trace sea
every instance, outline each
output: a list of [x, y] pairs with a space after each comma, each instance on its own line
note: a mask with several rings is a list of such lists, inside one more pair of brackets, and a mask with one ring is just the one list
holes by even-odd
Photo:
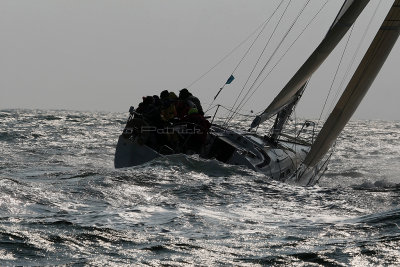
[[177, 155], [164, 157], [136, 167], [115, 169], [113, 163], [116, 144], [128, 116], [124, 113], [13, 109], [0, 111], [0, 266], [364, 266], [400, 266], [400, 121], [363, 120], [350, 122], [338, 140], [328, 169], [317, 185], [306, 187], [272, 180], [266, 176], [243, 167], [226, 165], [215, 160], [204, 160], [197, 156]]

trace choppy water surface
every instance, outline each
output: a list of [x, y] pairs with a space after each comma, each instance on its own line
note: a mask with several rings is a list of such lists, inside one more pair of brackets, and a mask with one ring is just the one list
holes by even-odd
[[126, 119], [126, 114], [58, 111], [2, 110], [0, 115], [0, 266], [56, 265], [61, 264], [101, 266], [107, 265], [182, 266], [192, 265], [205, 266], [225, 265], [242, 266], [281, 265], [304, 266], [400, 266], [400, 122], [358, 121], [349, 124], [339, 142], [329, 170], [317, 186], [307, 188], [275, 182], [262, 175], [241, 167], [234, 167], [211, 161], [180, 155], [160, 159], [140, 167], [117, 170], [113, 168], [113, 156], [117, 139]]

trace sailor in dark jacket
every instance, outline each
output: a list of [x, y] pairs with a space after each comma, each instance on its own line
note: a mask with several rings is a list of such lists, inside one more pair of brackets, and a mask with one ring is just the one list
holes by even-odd
[[139, 104], [139, 106], [137, 110], [138, 113], [142, 114], [142, 118], [148, 123], [153, 126], [160, 127], [161, 127], [160, 107], [156, 105], [156, 104], [155, 100], [153, 96], [146, 96], [148, 97], [143, 97], [143, 102]]
[[188, 122], [187, 128], [193, 131], [190, 135], [186, 143], [186, 149], [192, 150], [196, 153], [200, 153], [203, 147], [206, 142], [208, 132], [211, 126], [210, 122], [204, 118], [204, 116], [199, 114], [197, 108], [191, 108], [188, 113], [188, 115], [181, 121]]
[[188, 90], [189, 89], [183, 88], [185, 89], [180, 90], [179, 95], [179, 100], [184, 101], [189, 101], [195, 104], [198, 111], [198, 114], [203, 115], [204, 115], [203, 108], [202, 108], [200, 100], [196, 97], [191, 94]]

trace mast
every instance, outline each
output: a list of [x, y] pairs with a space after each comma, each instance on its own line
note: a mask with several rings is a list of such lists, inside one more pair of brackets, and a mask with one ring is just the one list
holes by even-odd
[[275, 98], [272, 102], [262, 114], [256, 117], [252, 123], [251, 128], [255, 128], [261, 123], [265, 121], [283, 109], [289, 104], [296, 99], [296, 93], [300, 91], [304, 87], [311, 76], [320, 66], [322, 64], [352, 26], [358, 17], [369, 2], [369, 0], [346, 0], [334, 22], [327, 34], [318, 47], [314, 51], [307, 60], [287, 84]]
[[270, 138], [272, 142], [276, 142], [280, 135], [287, 121], [290, 117], [295, 107], [302, 96], [303, 93], [307, 85], [307, 82], [295, 95], [293, 100], [289, 102], [289, 104], [284, 108], [278, 112], [272, 129], [272, 133], [270, 137]]
[[343, 129], [357, 108], [373, 82], [391, 51], [398, 38], [400, 31], [400, 0], [396, 0], [393, 4], [387, 16], [383, 22], [379, 30], [360, 64], [338, 102], [321, 130], [304, 162], [307, 167], [314, 167], [327, 152]]

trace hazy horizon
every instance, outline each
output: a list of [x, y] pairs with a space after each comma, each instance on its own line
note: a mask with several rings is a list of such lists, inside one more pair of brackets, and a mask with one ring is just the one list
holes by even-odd
[[[0, 109], [43, 109], [80, 111], [127, 112], [130, 105], [137, 106], [142, 96], [158, 94], [165, 89], [176, 92], [192, 83], [242, 41], [269, 16], [280, 1], [253, 0], [251, 6], [245, 0], [174, 0], [118, 1], [92, 0], [73, 2], [66, 0], [52, 0], [24, 1], [2, 0], [0, 4], [0, 30], [4, 34], [0, 46], [0, 68], [2, 75], [1, 82]], [[266, 107], [318, 44], [321, 40], [335, 17], [343, 1], [330, 1], [305, 33], [244, 109], [257, 112]], [[396, 88], [400, 81], [396, 65], [400, 58], [400, 44], [397, 43], [377, 78], [352, 119], [400, 120], [398, 102], [400, 91]], [[327, 92], [330, 86], [345, 44], [343, 41], [329, 59], [314, 76], [297, 110], [297, 116], [304, 118], [318, 118]], [[189, 88], [207, 107], [218, 90], [229, 76], [250, 43], [246, 44], [208, 75]], [[333, 90], [337, 87], [369, 21], [380, 1], [372, 0], [354, 27], [354, 32]], [[229, 106], [233, 104], [253, 64], [246, 61], [235, 74], [236, 80], [225, 88], [216, 102]], [[357, 59], [359, 60], [371, 41], [393, 1], [382, 1]], [[286, 44], [290, 43], [323, 4], [319, 1], [311, 1]], [[293, 2], [278, 31], [284, 31], [306, 0]], [[272, 52], [273, 46], [266, 51]]]

